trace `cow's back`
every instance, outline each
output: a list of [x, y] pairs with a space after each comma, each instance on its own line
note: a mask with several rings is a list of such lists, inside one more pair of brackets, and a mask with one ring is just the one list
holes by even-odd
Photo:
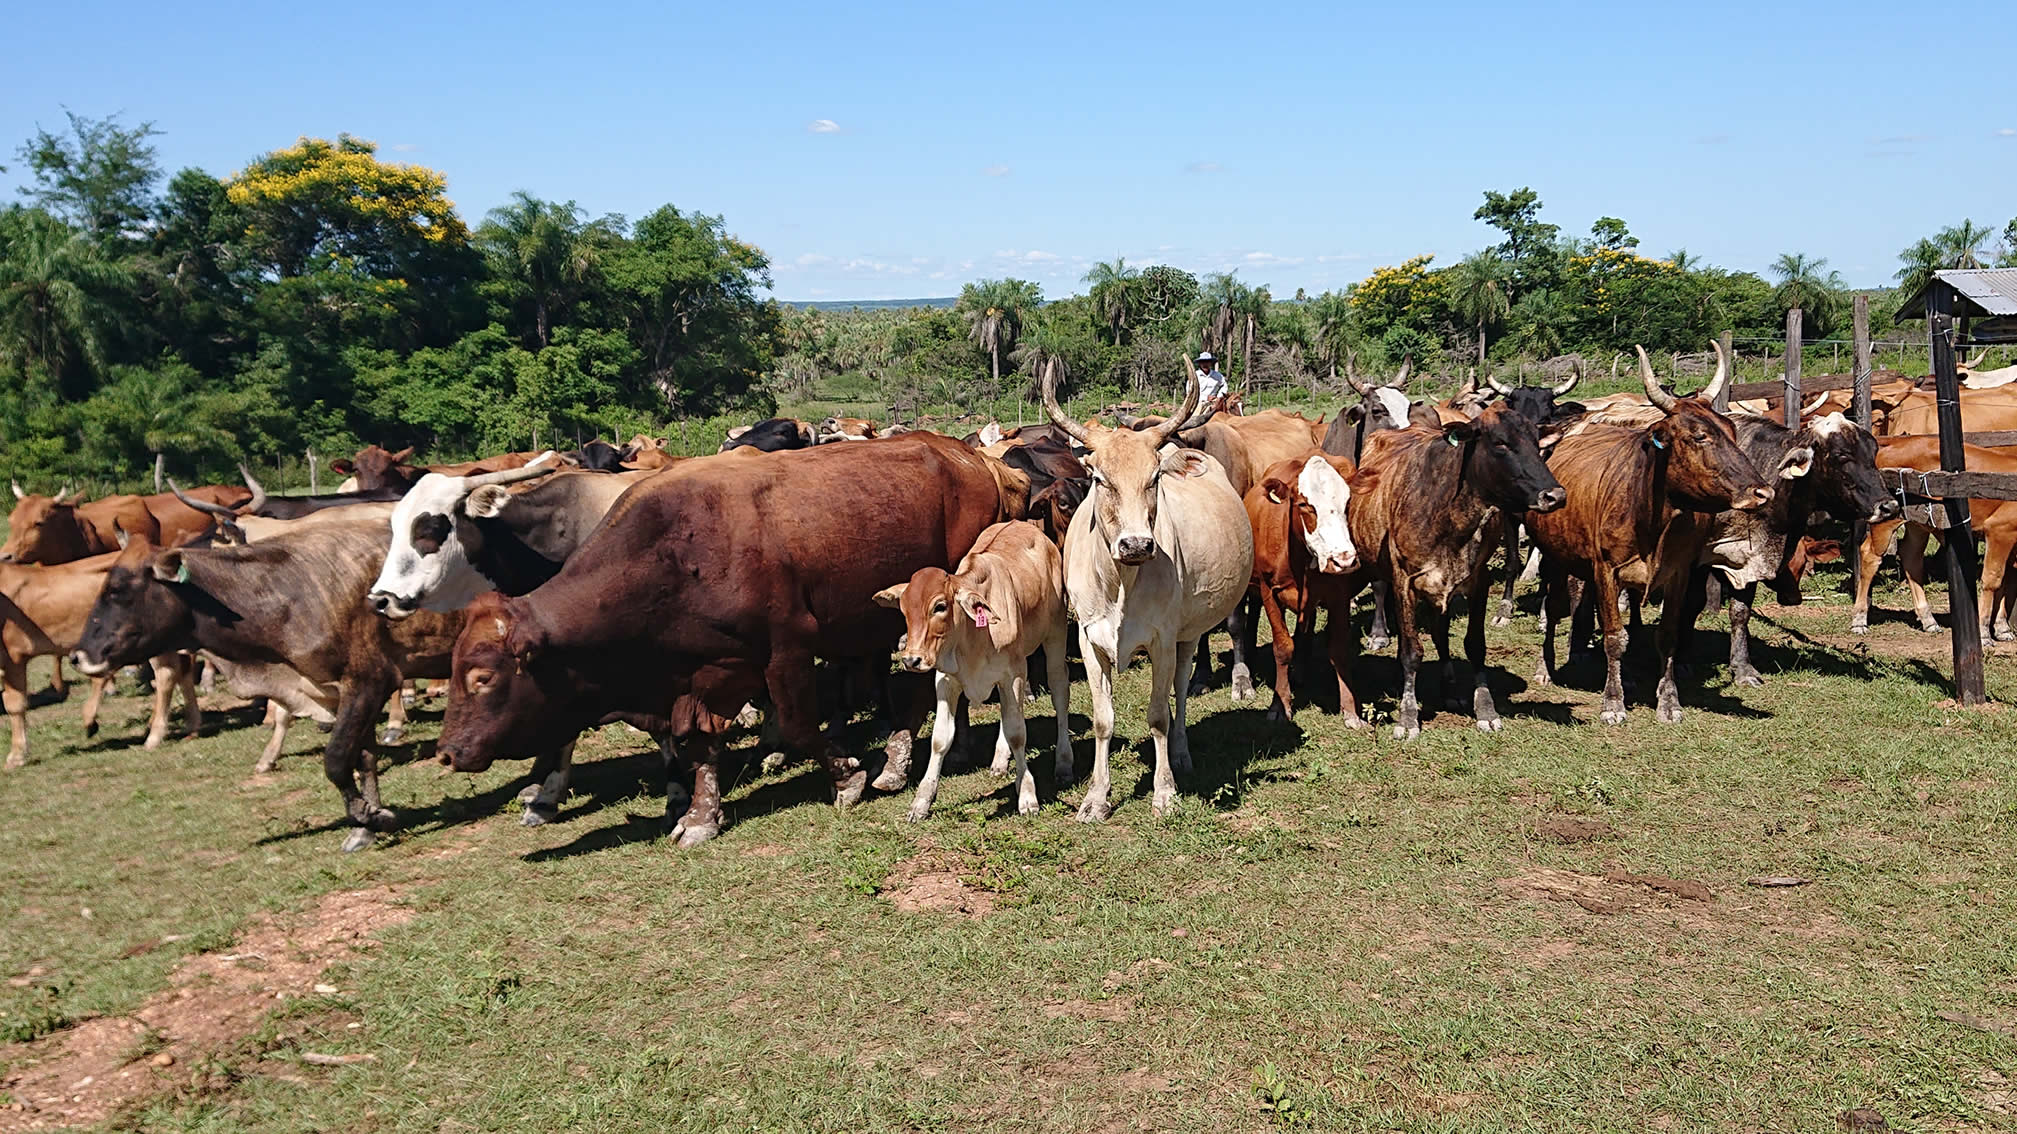
[[1113, 623], [1118, 615], [1118, 661], [1153, 637], [1168, 636], [1180, 641], [1198, 637], [1224, 620], [1245, 594], [1253, 573], [1254, 543], [1244, 503], [1217, 461], [1206, 454], [1197, 475], [1166, 474], [1159, 482], [1160, 498], [1154, 532], [1157, 553], [1139, 568], [1123, 596], [1119, 567], [1106, 540], [1095, 530], [1098, 508], [1090, 498], [1076, 513], [1065, 544], [1065, 580], [1070, 607], [1080, 622]]
[[1547, 464], [1568, 495], [1565, 506], [1550, 513], [1527, 513], [1524, 523], [1544, 552], [1576, 561], [1607, 561], [1615, 566], [1655, 553], [1649, 538], [1658, 528], [1639, 521], [1653, 519], [1648, 510], [1665, 511], [1665, 501], [1648, 501], [1653, 471], [1644, 451], [1644, 434], [1639, 430], [1593, 423], [1559, 440]]
[[1056, 547], [1036, 524], [1025, 521], [1008, 521], [987, 528], [961, 560], [955, 573], [981, 593], [996, 612], [1012, 612], [1013, 623], [992, 636], [995, 647], [1024, 658], [1042, 645], [1051, 629], [1060, 625], [1064, 615], [1062, 559]]

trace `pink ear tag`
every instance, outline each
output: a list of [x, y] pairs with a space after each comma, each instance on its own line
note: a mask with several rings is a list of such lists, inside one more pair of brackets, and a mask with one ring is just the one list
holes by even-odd
[[988, 627], [990, 623], [990, 615], [987, 607], [977, 605], [972, 612], [976, 626], [983, 628]]

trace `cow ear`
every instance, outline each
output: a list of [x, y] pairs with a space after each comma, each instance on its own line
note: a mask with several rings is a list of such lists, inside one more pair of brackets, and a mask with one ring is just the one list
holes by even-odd
[[390, 455], [392, 463], [397, 464], [406, 462], [412, 455], [414, 451], [414, 446], [409, 446]]
[[500, 515], [511, 499], [509, 491], [502, 485], [486, 485], [473, 490], [465, 500], [463, 507], [464, 513], [473, 518], [494, 518]]
[[1346, 408], [1340, 415], [1343, 420], [1354, 425], [1361, 423], [1367, 414], [1366, 407], [1362, 404], [1356, 404]]
[[1814, 459], [1814, 451], [1811, 447], [1801, 446], [1789, 450], [1780, 463], [1778, 469], [1778, 478], [1786, 480], [1796, 479], [1807, 475], [1811, 470]]
[[1554, 404], [1552, 418], [1559, 419], [1581, 415], [1588, 412], [1587, 407], [1582, 403], [1574, 401], [1559, 401]]
[[1265, 480], [1262, 486], [1269, 501], [1276, 504], [1281, 504], [1289, 498], [1290, 492], [1290, 486], [1284, 481], [1277, 477], [1270, 477]]
[[122, 551], [126, 549], [130, 541], [130, 536], [116, 516], [112, 522], [118, 548]]
[[899, 608], [908, 583], [887, 587], [874, 593], [873, 598], [878, 605], [892, 609]]
[[338, 474], [347, 477], [353, 475], [355, 471], [355, 467], [352, 461], [346, 457], [330, 461], [330, 468]]
[[1211, 468], [1210, 460], [1202, 451], [1178, 446], [1162, 457], [1159, 467], [1163, 473], [1195, 478], [1207, 475]]
[[506, 641], [507, 646], [522, 668], [532, 665], [542, 653], [545, 645], [545, 635], [543, 631], [515, 620]]
[[954, 601], [970, 623], [983, 628], [989, 627], [995, 620], [993, 616], [994, 612], [989, 608], [981, 594], [976, 590], [966, 587], [960, 587], [955, 590]]
[[1556, 445], [1561, 441], [1565, 434], [1563, 430], [1555, 429], [1541, 434], [1538, 439], [1538, 447], [1545, 454], [1551, 452]]
[[1477, 427], [1473, 421], [1462, 421], [1446, 424], [1442, 428], [1445, 438], [1453, 444], [1460, 444], [1473, 440], [1477, 435]]
[[180, 550], [168, 550], [156, 556], [151, 567], [153, 575], [159, 580], [165, 582], [187, 582], [189, 577], [186, 559]]

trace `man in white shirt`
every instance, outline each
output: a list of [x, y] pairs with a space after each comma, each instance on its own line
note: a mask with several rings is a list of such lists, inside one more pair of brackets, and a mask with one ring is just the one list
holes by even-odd
[[1227, 379], [1219, 370], [1215, 357], [1208, 351], [1203, 351], [1197, 357], [1194, 364], [1200, 387], [1200, 408], [1208, 408], [1214, 412], [1223, 408], [1228, 389]]

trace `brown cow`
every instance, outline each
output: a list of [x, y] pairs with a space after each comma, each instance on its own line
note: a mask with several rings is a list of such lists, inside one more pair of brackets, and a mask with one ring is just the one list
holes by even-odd
[[1709, 406], [1726, 374], [1722, 368], [1698, 397], [1677, 397], [1660, 388], [1643, 348], [1638, 350], [1646, 395], [1664, 414], [1659, 421], [1638, 429], [1598, 424], [1570, 431], [1555, 447], [1549, 466], [1569, 493], [1568, 507], [1548, 514], [1528, 513], [1526, 527], [1543, 556], [1543, 575], [1548, 594], [1541, 663], [1533, 681], [1541, 686], [1553, 682], [1555, 630], [1568, 608], [1567, 575], [1594, 582], [1596, 611], [1602, 623], [1608, 672], [1599, 717], [1615, 725], [1626, 719], [1620, 666], [1627, 641], [1619, 622], [1618, 599], [1622, 585], [1663, 593], [1666, 602], [1658, 633], [1663, 669], [1658, 688], [1657, 719], [1671, 723], [1682, 719], [1673, 669], [1688, 583], [1712, 530], [1715, 514], [1729, 509], [1754, 510], [1771, 503], [1772, 488], [1739, 445], [1733, 424]]
[[1335, 623], [1330, 638], [1331, 657], [1339, 684], [1341, 710], [1349, 727], [1364, 727], [1348, 685], [1349, 665], [1356, 646], [1355, 634], [1345, 620], [1363, 580], [1344, 581], [1360, 564], [1349, 526], [1350, 477], [1357, 471], [1351, 460], [1315, 452], [1275, 463], [1246, 495], [1245, 504], [1254, 538], [1255, 559], [1251, 584], [1270, 623], [1275, 664], [1275, 700], [1268, 719], [1289, 721], [1294, 710], [1290, 674], [1297, 643], [1288, 632], [1285, 615], [1295, 613], [1299, 637], [1310, 638], [1320, 609], [1328, 610]]
[[[0, 639], [0, 668], [4, 668], [4, 702], [13, 732], [6, 766], [22, 766], [27, 752], [27, 708], [26, 665], [31, 658], [46, 655], [60, 658], [77, 647], [88, 615], [118, 552], [52, 565], [0, 565]], [[194, 671], [187, 659], [173, 653], [150, 658], [154, 673], [155, 699], [145, 748], [156, 749], [166, 737], [171, 696], [178, 685], [183, 689], [189, 733], [193, 736], [200, 730], [201, 714], [194, 685]], [[92, 679], [92, 689], [83, 711], [87, 735], [95, 735], [98, 707], [111, 676], [101, 675]]]
[[[2008, 621], [2005, 582], [2013, 550], [2017, 552], [2017, 503], [1984, 499], [1970, 501], [1970, 525], [1973, 532], [1985, 538], [1986, 546], [1979, 583], [1978, 614], [1983, 640], [2009, 640], [2014, 636]], [[1860, 551], [1861, 567], [1850, 627], [1854, 634], [1867, 632], [1871, 586], [1885, 551], [1900, 524], [1906, 525], [1897, 547], [1900, 564], [1913, 595], [1914, 610], [1922, 630], [1931, 634], [1940, 630], [1924, 591], [1926, 573], [1924, 554], [1933, 530], [1922, 523], [1901, 518], [1870, 525]], [[1876, 464], [1881, 468], [1933, 471], [1941, 468], [1937, 436], [1880, 438]], [[1965, 466], [1970, 472], [2017, 473], [2017, 447], [1987, 447], [1966, 445]]]
[[984, 699], [990, 692], [997, 693], [1002, 715], [993, 771], [1005, 775], [1013, 758], [1020, 814], [1034, 814], [1038, 807], [1035, 779], [1027, 764], [1027, 737], [1021, 705], [1029, 689], [1029, 658], [1039, 647], [1044, 651], [1056, 727], [1055, 776], [1060, 787], [1073, 779], [1067, 659], [1067, 626], [1061, 558], [1056, 546], [1033, 524], [1014, 520], [985, 529], [951, 575], [936, 565], [919, 569], [907, 582], [876, 592], [875, 601], [902, 612], [907, 627], [898, 653], [904, 669], [918, 673], [935, 672], [936, 716], [928, 765], [908, 814], [914, 822], [929, 816], [945, 758], [955, 739], [955, 709], [962, 695]]
[[501, 454], [473, 461], [429, 466], [414, 466], [406, 463], [414, 452], [413, 446], [394, 452], [372, 444], [350, 458], [331, 461], [330, 468], [355, 482], [354, 487], [345, 490], [369, 493], [407, 487], [429, 472], [438, 472], [450, 476], [463, 476], [523, 467], [544, 455], [545, 451], [516, 452]]
[[52, 497], [25, 493], [15, 484], [16, 503], [9, 517], [9, 538], [0, 548], [0, 562], [52, 565], [117, 551], [122, 543], [120, 533], [152, 543], [161, 543], [160, 526], [141, 496], [120, 494], [83, 504], [67, 490]]
[[454, 673], [439, 749], [457, 770], [480, 771], [501, 756], [558, 748], [604, 719], [620, 719], [701, 741], [690, 808], [673, 829], [683, 847], [714, 837], [725, 821], [718, 779], [723, 735], [747, 702], [768, 693], [786, 747], [822, 759], [841, 805], [858, 801], [868, 781], [858, 762], [822, 740], [814, 677], [815, 656], [840, 664], [886, 655], [901, 619], [871, 601], [875, 591], [926, 566], [957, 562], [986, 527], [1004, 518], [1004, 489], [985, 458], [953, 438], [917, 432], [897, 438], [688, 464], [634, 486], [552, 580], [522, 597], [483, 594], [468, 610], [467, 627], [455, 646]]

